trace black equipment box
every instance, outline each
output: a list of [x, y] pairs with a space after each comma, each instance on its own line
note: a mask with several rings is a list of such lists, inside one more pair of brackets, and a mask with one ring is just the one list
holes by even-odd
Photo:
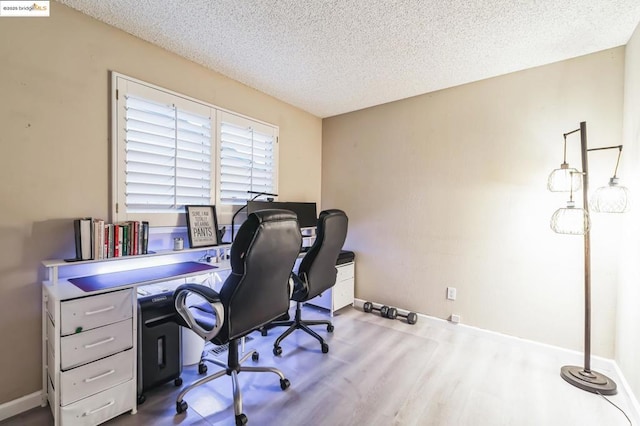
[[142, 297], [138, 297], [138, 359], [137, 367], [138, 391], [138, 404], [144, 403], [144, 392], [154, 387], [172, 380], [177, 387], [183, 383], [180, 377], [182, 370], [181, 341], [180, 327], [175, 320], [174, 298], [172, 290], [161, 293]]
[[340, 253], [336, 262], [336, 265], [339, 265], [351, 262], [353, 262], [355, 258], [355, 256], [354, 252], [350, 251], [346, 251], [342, 250]]

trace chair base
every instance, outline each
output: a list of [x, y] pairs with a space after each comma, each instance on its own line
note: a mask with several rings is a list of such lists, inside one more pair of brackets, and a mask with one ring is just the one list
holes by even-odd
[[234, 402], [234, 410], [236, 425], [243, 425], [247, 423], [247, 417], [242, 411], [242, 398], [238, 378], [239, 372], [269, 372], [278, 375], [280, 379], [280, 386], [282, 390], [286, 390], [290, 385], [289, 381], [280, 370], [273, 367], [263, 367], [241, 366], [250, 356], [254, 362], [259, 360], [259, 355], [257, 351], [252, 350], [247, 353], [240, 359], [238, 357], [238, 349], [239, 339], [234, 339], [229, 342], [228, 355], [228, 361], [225, 363], [217, 359], [203, 356], [199, 364], [198, 369], [199, 373], [205, 373], [207, 369], [204, 363], [206, 361], [223, 368], [222, 369], [193, 383], [182, 390], [177, 397], [176, 402], [176, 410], [178, 414], [182, 413], [188, 409], [188, 404], [183, 399], [188, 392], [197, 387], [226, 375], [231, 376]]
[[[323, 338], [310, 328], [309, 326], [316, 325], [327, 325], [327, 332], [333, 332], [334, 328], [331, 322], [327, 320], [302, 320], [301, 315], [301, 302], [296, 302], [296, 308], [295, 319], [288, 321], [274, 321], [267, 326], [270, 328], [280, 326], [286, 326], [289, 328], [278, 337], [274, 343], [273, 353], [277, 356], [282, 354], [281, 342], [294, 331], [298, 329], [302, 330], [312, 336], [320, 342], [322, 353], [328, 353], [329, 347]], [[262, 336], [266, 335], [266, 328], [262, 328]]]

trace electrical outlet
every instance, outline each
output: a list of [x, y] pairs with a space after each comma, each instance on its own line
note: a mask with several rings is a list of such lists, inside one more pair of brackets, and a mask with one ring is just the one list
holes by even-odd
[[452, 314], [450, 317], [450, 322], [456, 324], [460, 323], [461, 318], [460, 317], [460, 316], [456, 314]]
[[450, 300], [456, 300], [457, 292], [456, 288], [452, 287], [447, 287], [447, 299]]

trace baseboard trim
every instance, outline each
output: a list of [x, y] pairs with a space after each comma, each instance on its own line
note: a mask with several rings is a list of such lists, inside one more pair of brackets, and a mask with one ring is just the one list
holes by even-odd
[[42, 401], [42, 391], [37, 391], [32, 393], [8, 402], [0, 404], [0, 421], [4, 420], [29, 410], [40, 406]]
[[[640, 417], [640, 404], [633, 391], [631, 387], [627, 381], [622, 371], [614, 360], [613, 363], [618, 379], [618, 386], [624, 388], [626, 394], [630, 404], [635, 412], [636, 416], [637, 416], [633, 422], [637, 424], [638, 420]], [[632, 416], [632, 420], [634, 419]]]

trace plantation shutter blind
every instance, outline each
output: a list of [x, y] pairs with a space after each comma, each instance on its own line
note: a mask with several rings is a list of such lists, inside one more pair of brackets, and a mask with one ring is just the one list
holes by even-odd
[[271, 193], [276, 192], [277, 173], [276, 160], [277, 129], [269, 126], [227, 113], [223, 113], [220, 122], [220, 193], [219, 197], [222, 204], [243, 204], [254, 196], [246, 191], [266, 192]]
[[112, 217], [114, 222], [144, 220], [153, 222], [153, 226], [185, 226], [184, 205], [217, 205], [218, 216], [223, 220], [230, 220], [236, 208], [252, 196], [247, 190], [277, 193], [278, 127], [237, 113], [220, 109], [206, 102], [113, 72], [112, 134], [114, 138], [112, 145]]
[[182, 210], [185, 204], [211, 205], [212, 183], [212, 119], [211, 109], [191, 101], [182, 99], [178, 102], [165, 102], [149, 99], [134, 93], [126, 93], [125, 98], [125, 199], [127, 213], [174, 213]]

